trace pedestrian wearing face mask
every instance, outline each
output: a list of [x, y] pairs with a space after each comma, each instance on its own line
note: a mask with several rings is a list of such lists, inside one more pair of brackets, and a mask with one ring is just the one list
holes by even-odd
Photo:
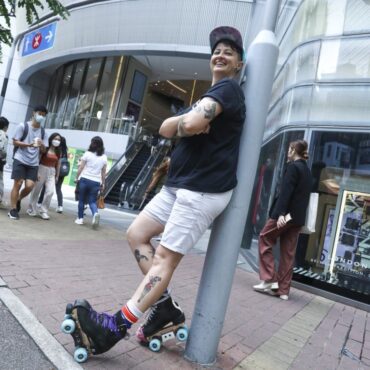
[[[58, 213], [63, 213], [63, 200], [62, 185], [66, 176], [66, 172], [68, 174], [69, 170], [69, 167], [65, 168], [64, 169], [62, 164], [59, 172], [59, 176], [56, 182], [55, 187], [56, 192], [57, 196], [57, 201], [58, 205], [56, 209], [57, 214]], [[65, 137], [61, 136], [60, 149], [60, 160], [64, 159], [68, 160], [68, 148], [67, 146]], [[45, 186], [44, 186], [40, 194], [39, 200], [38, 201], [38, 205], [41, 205], [43, 202], [45, 191]]]
[[[38, 172], [38, 179], [30, 197], [30, 203], [26, 213], [32, 217], [39, 215], [43, 220], [49, 220], [50, 218], [48, 211], [54, 191], [56, 181], [59, 177], [59, 159], [61, 155], [61, 151], [60, 147], [61, 141], [61, 135], [57, 133], [53, 133], [49, 138], [49, 143], [47, 151], [41, 156]], [[45, 191], [43, 200], [40, 206], [37, 208], [37, 202], [43, 187], [45, 187]]]
[[[45, 152], [48, 145], [48, 136], [45, 131], [44, 126], [47, 114], [47, 110], [45, 106], [39, 105], [34, 108], [32, 118], [29, 122], [22, 123], [17, 127], [15, 133], [12, 138], [15, 152], [13, 158], [13, 165], [11, 178], [14, 180], [13, 187], [11, 191], [11, 209], [8, 214], [9, 218], [15, 220], [19, 220], [19, 213], [21, 209], [21, 200], [27, 196], [34, 188], [38, 174], [40, 155]], [[23, 189], [21, 190], [23, 184]]]

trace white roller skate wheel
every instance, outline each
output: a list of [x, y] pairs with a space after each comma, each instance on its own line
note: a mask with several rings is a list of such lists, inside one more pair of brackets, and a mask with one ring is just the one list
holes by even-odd
[[149, 346], [150, 350], [154, 352], [158, 352], [160, 350], [161, 346], [161, 341], [159, 339], [155, 338], [150, 341]]
[[176, 334], [176, 338], [180, 341], [182, 341], [182, 342], [187, 340], [188, 336], [188, 332], [187, 328], [179, 328], [181, 329], [177, 330]]
[[81, 363], [85, 362], [86, 361], [88, 357], [88, 353], [86, 349], [81, 347], [79, 348], [77, 348], [74, 353], [74, 358], [76, 362]]
[[76, 326], [74, 321], [71, 319], [67, 319], [62, 322], [61, 327], [62, 332], [66, 334], [70, 334], [74, 332]]

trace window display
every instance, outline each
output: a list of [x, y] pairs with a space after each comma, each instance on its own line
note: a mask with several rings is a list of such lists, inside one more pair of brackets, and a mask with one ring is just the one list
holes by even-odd
[[314, 191], [319, 192], [319, 201], [317, 227], [316, 232], [310, 236], [300, 237], [297, 248], [296, 266], [294, 270], [294, 280], [324, 289], [363, 302], [368, 302], [370, 293], [370, 168], [365, 158], [369, 147], [370, 137], [369, 133], [331, 132], [314, 132], [310, 145], [312, 162], [311, 168], [314, 179]]

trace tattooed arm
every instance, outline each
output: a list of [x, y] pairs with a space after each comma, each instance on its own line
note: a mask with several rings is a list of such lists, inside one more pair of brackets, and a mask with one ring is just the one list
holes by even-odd
[[182, 115], [168, 118], [162, 124], [159, 131], [159, 134], [167, 138], [171, 138], [175, 136], [182, 137], [192, 136], [203, 133], [208, 133], [212, 120], [222, 112], [222, 106], [217, 102], [211, 98], [205, 97], [193, 106], [192, 110]]

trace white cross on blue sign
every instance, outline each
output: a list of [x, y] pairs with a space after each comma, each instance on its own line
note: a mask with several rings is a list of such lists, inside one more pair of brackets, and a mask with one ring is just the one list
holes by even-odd
[[22, 52], [22, 57], [23, 57], [43, 51], [52, 48], [54, 44], [55, 34], [57, 22], [53, 22], [43, 27], [41, 27], [29, 33], [24, 36]]

